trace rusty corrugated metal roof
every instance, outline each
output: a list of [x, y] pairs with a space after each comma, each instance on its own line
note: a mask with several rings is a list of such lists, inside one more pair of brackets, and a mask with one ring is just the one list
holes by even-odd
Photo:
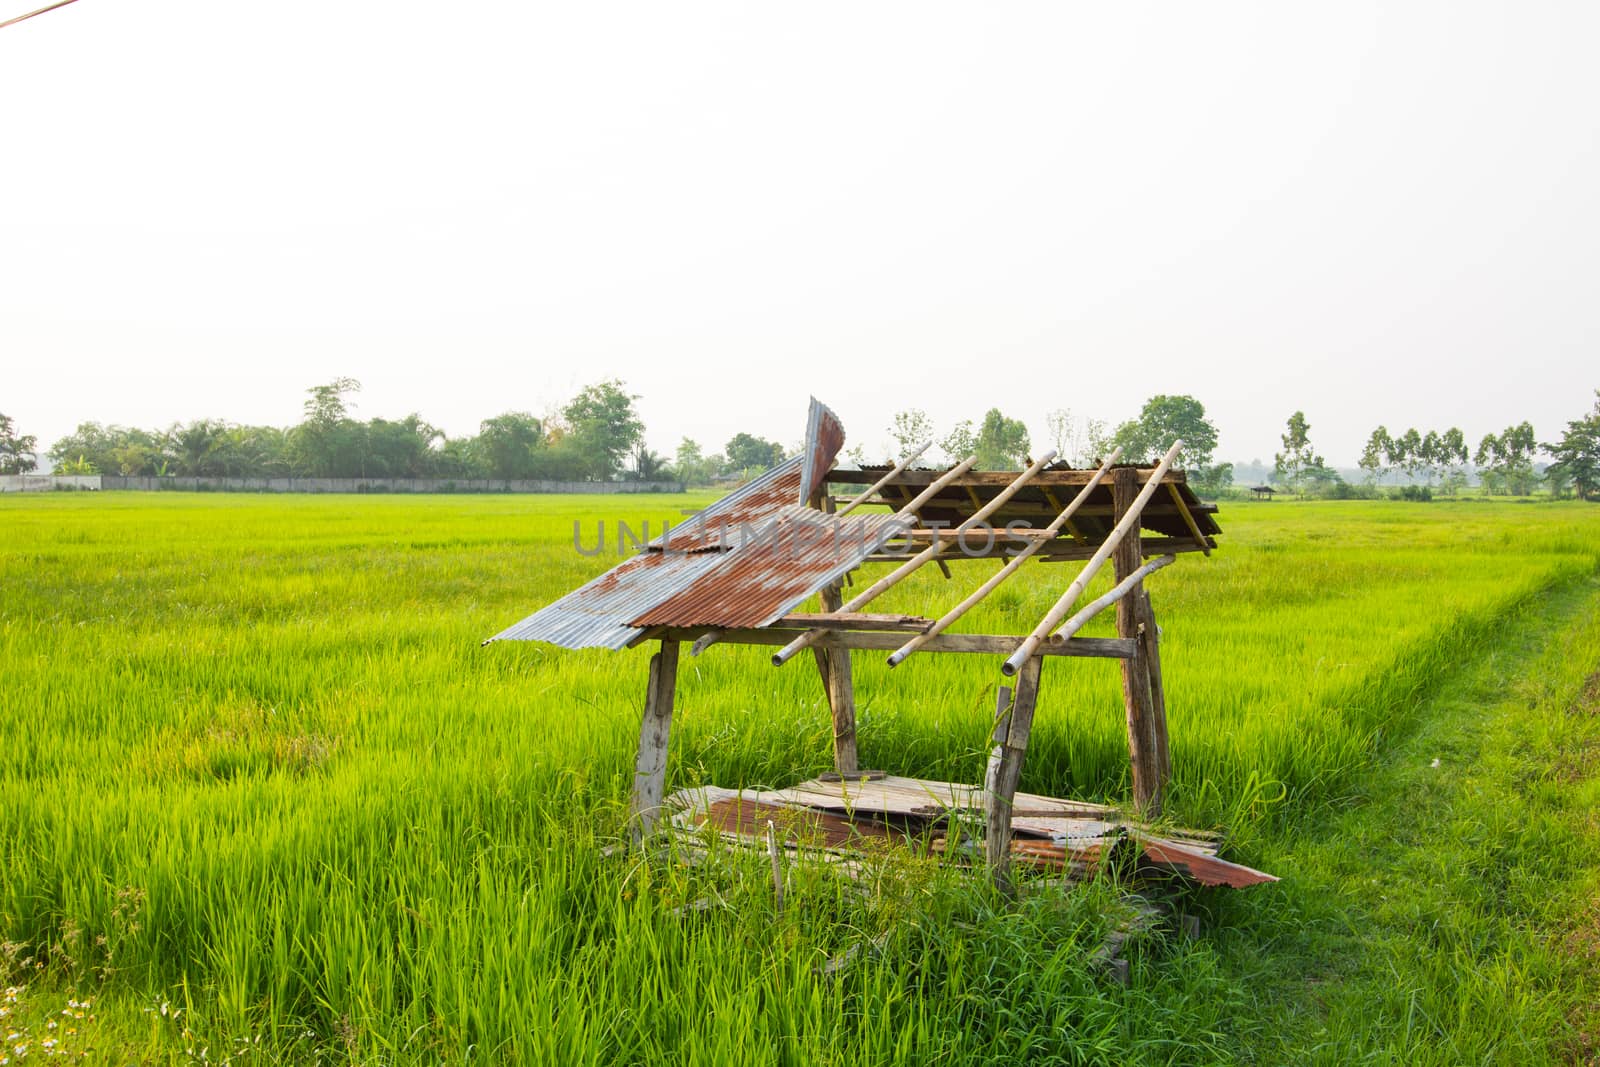
[[649, 543], [649, 549], [677, 552], [730, 549], [747, 533], [755, 531], [773, 514], [792, 504], [801, 484], [803, 456], [797, 455], [786, 460], [712, 504], [668, 533]]
[[807, 504], [822, 485], [844, 443], [845, 435], [842, 424], [834, 412], [811, 396], [805, 440], [802, 450], [803, 462], [800, 492], [796, 503]]
[[806, 444], [801, 453], [781, 463], [646, 545], [647, 549], [488, 640], [540, 640], [570, 648], [624, 648], [650, 626], [763, 626], [857, 566], [901, 526], [889, 515], [831, 516], [796, 502], [810, 497], [807, 482], [825, 478], [845, 437], [836, 415], [812, 398]]
[[670, 626], [760, 627], [768, 625], [820, 589], [843, 576], [904, 527], [903, 521], [889, 515], [836, 517], [799, 505], [790, 505], [765, 517], [760, 535], [746, 537], [733, 551], [723, 554], [714, 567], [629, 621], [635, 627]]
[[629, 559], [488, 640], [539, 640], [571, 649], [594, 648], [623, 649], [642, 632], [627, 622], [636, 614], [672, 596], [678, 590], [691, 585], [718, 563], [723, 553], [646, 552]]

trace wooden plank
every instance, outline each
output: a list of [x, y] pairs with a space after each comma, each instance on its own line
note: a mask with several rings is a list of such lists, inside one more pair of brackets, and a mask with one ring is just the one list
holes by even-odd
[[650, 660], [646, 698], [641, 727], [640, 746], [637, 754], [632, 803], [632, 839], [638, 845], [654, 830], [661, 813], [669, 735], [674, 701], [679, 645], [676, 640], [663, 639], [659, 650]]
[[[1137, 655], [1122, 662], [1123, 686], [1135, 809], [1145, 818], [1160, 814], [1163, 781], [1152, 728], [1153, 706], [1146, 651], [1140, 639], [1141, 614], [1137, 607], [1144, 593], [1141, 585], [1136, 592], [1117, 601], [1116, 618], [1118, 636], [1138, 643]], [[1136, 524], [1116, 547], [1112, 558], [1118, 583], [1136, 574], [1141, 564], [1140, 535]], [[1131, 471], [1118, 471], [1113, 480], [1113, 495], [1118, 507], [1130, 514], [1136, 506], [1141, 490]]]
[[[1137, 654], [1137, 641], [1131, 639], [1076, 637], [1064, 641], [1052, 637], [1041, 643], [1035, 653], [1041, 655], [1083, 658], [1127, 659]], [[945, 633], [927, 643], [923, 650], [939, 652], [1006, 655], [1014, 649], [1021, 638], [1016, 636], [953, 634]], [[782, 647], [811, 631], [776, 627], [723, 630], [718, 644], [744, 644]], [[894, 651], [903, 643], [903, 637], [893, 632], [881, 632], [846, 630], [833, 632], [832, 638], [847, 648], [880, 651]], [[662, 636], [673, 640], [693, 641], [713, 628], [705, 627], [671, 627], [662, 629]]]

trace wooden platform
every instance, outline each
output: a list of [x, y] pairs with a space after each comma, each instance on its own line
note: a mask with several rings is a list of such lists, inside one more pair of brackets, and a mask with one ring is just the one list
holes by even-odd
[[[786, 851], [815, 854], [851, 868], [868, 859], [897, 849], [939, 853], [970, 845], [983, 830], [984, 792], [971, 785], [864, 773], [843, 781], [835, 774], [778, 790], [732, 790], [711, 786], [681, 791], [666, 799], [667, 825], [679, 836], [694, 837], [710, 829], [732, 844], [766, 849], [769, 821]], [[1070, 878], [1092, 878], [1112, 857], [1124, 857], [1135, 876], [1178, 879], [1208, 886], [1241, 887], [1278, 880], [1275, 876], [1220, 858], [1214, 835], [1164, 828], [1158, 831], [1127, 818], [1111, 806], [1019, 793], [1014, 796], [1010, 857], [1015, 864], [1058, 871]], [[980, 848], [971, 852], [976, 863], [984, 857]]]

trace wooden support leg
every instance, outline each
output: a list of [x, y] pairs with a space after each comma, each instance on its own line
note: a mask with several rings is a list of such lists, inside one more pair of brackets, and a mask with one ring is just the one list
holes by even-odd
[[[850, 649], [839, 643], [826, 648], [815, 648], [833, 720], [835, 768], [840, 774], [853, 774], [859, 770], [856, 728], [856, 715]], [[843, 604], [841, 589], [834, 584], [823, 589], [821, 598], [824, 611], [837, 612]]]
[[1034, 656], [1026, 660], [1018, 675], [1015, 696], [1007, 688], [1001, 687], [994, 737], [995, 743], [988, 762], [985, 779], [985, 845], [987, 861], [998, 888], [1009, 895], [1012, 889], [1009, 869], [1012, 809], [1031, 730], [1041, 673], [1042, 657]]
[[[1118, 636], [1139, 641], [1134, 657], [1122, 661], [1123, 685], [1135, 808], [1144, 816], [1153, 817], [1160, 812], [1164, 782], [1153, 725], [1155, 717], [1148, 648], [1143, 641], [1144, 604], [1146, 597], [1141, 583], [1117, 603], [1116, 618]], [[1140, 489], [1136, 471], [1131, 468], [1118, 468], [1112, 473], [1114, 512], [1120, 518], [1132, 504]], [[1116, 579], [1120, 581], [1138, 569], [1142, 562], [1141, 538], [1134, 531], [1119, 543], [1113, 556]]]
[[635, 772], [632, 805], [632, 837], [635, 844], [641, 843], [656, 827], [663, 797], [667, 751], [673, 708], [679, 649], [679, 641], [663, 640], [660, 649], [650, 660], [648, 684]]
[[1143, 631], [1140, 638], [1146, 652], [1148, 673], [1152, 697], [1151, 737], [1159, 773], [1160, 790], [1163, 796], [1171, 774], [1171, 763], [1164, 689], [1159, 651], [1159, 632], [1148, 593], [1142, 595], [1141, 614]]

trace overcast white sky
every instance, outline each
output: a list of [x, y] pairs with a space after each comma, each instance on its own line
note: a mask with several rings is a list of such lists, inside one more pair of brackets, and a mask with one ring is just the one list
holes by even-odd
[[[1044, 412], [1057, 407], [1118, 421], [1158, 391], [1197, 395], [1221, 429], [1220, 459], [1271, 458], [1287, 415], [1302, 408], [1328, 461], [1351, 465], [1372, 426], [1462, 427], [1471, 439], [1527, 417], [1546, 440], [1589, 408], [1600, 377], [1600, 6], [1589, 4], [989, 4], [240, 3], [83, 0], [0, 33], [0, 407], [45, 446], [84, 419], [154, 427], [203, 416], [285, 425], [299, 420], [305, 388], [343, 374], [361, 379], [360, 416], [421, 414], [457, 436], [505, 409], [546, 410], [602, 376], [626, 379], [659, 451], [689, 434], [714, 450], [738, 429], [795, 442], [811, 392], [835, 407], [854, 440], [885, 448], [892, 412], [920, 405], [943, 427], [997, 405], [1044, 437]], [[0, 0], [1, 19], [45, 0]]]

